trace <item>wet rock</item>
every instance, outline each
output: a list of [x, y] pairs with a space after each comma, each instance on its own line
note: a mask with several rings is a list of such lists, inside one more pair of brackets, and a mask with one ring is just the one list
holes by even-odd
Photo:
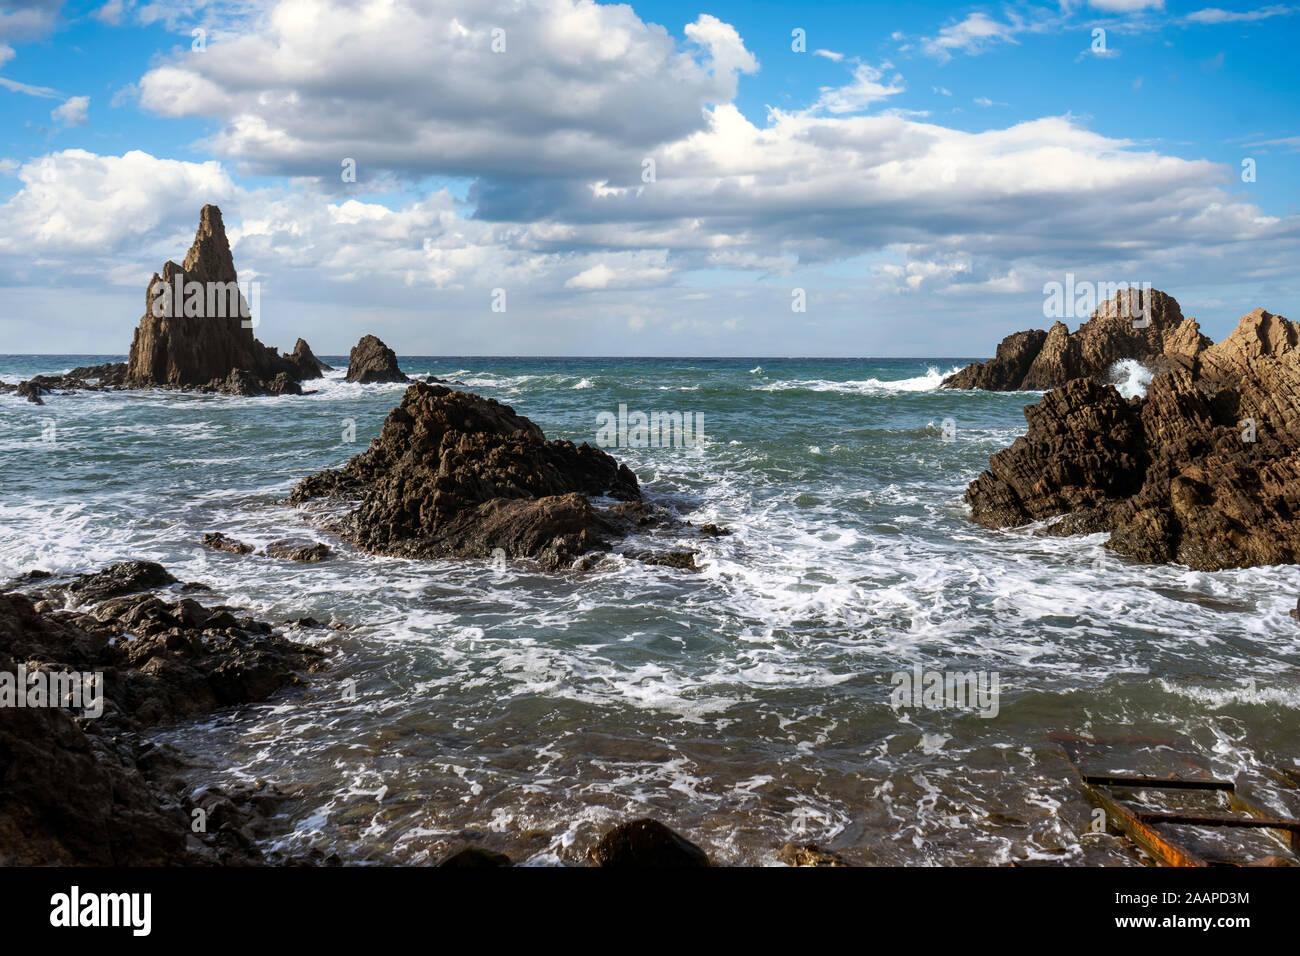
[[178, 582], [163, 566], [155, 562], [141, 561], [129, 561], [111, 565], [97, 572], [80, 575], [67, 585], [65, 590], [79, 603], [92, 604], [114, 597], [164, 587]]
[[324, 497], [360, 500], [358, 507], [330, 529], [368, 551], [410, 557], [488, 557], [499, 547], [509, 556], [533, 558], [546, 568], [566, 566], [584, 552], [609, 549], [609, 539], [627, 533], [632, 521], [612, 509], [596, 507], [589, 499], [600, 495], [633, 502], [641, 496], [634, 474], [601, 450], [565, 441], [548, 441], [534, 423], [492, 399], [418, 382], [407, 389], [399, 406], [390, 413], [377, 440], [342, 468], [307, 477], [291, 492], [291, 503]]
[[779, 856], [781, 861], [792, 867], [844, 867], [849, 865], [838, 855], [832, 852], [821, 850], [816, 844], [799, 844], [787, 843], [782, 849]]
[[239, 555], [253, 553], [253, 546], [229, 537], [222, 533], [216, 532], [214, 533], [205, 533], [203, 537], [203, 543], [206, 547], [216, 550]]
[[713, 523], [707, 523], [700, 526], [699, 532], [702, 536], [709, 537], [717, 537], [728, 536], [732, 534], [731, 530], [726, 528], [721, 527]]
[[1048, 331], [1034, 330], [1014, 333], [1002, 341], [993, 360], [968, 366], [946, 379], [942, 387], [999, 391], [1046, 390], [1060, 387], [1074, 378], [1088, 378], [1099, 384], [1111, 383], [1113, 365], [1122, 360], [1135, 359], [1155, 371], [1187, 366], [1209, 342], [1193, 319], [1184, 319], [1177, 301], [1157, 289], [1141, 294], [1134, 290], [1120, 290], [1111, 299], [1101, 303], [1073, 334], [1058, 320]]
[[646, 564], [669, 567], [692, 572], [699, 570], [694, 560], [697, 552], [691, 551], [643, 551], [639, 552], [629, 552], [627, 556]]
[[395, 353], [376, 336], [368, 334], [362, 337], [350, 353], [348, 370], [346, 374], [346, 381], [360, 383], [390, 383], [410, 381], [408, 377], [400, 371]]
[[305, 542], [286, 540], [280, 540], [267, 545], [263, 552], [264, 556], [307, 563], [314, 563], [328, 559], [332, 553], [328, 546], [320, 542]]
[[653, 868], [676, 867], [702, 867], [710, 865], [706, 854], [702, 849], [656, 820], [643, 818], [620, 824], [605, 834], [590, 852], [590, 859], [595, 865], [605, 867], [632, 867]]
[[269, 382], [265, 383], [266, 394], [273, 395], [303, 395], [303, 390], [298, 381], [292, 378], [286, 372], [279, 372]]
[[512, 862], [507, 855], [475, 846], [466, 846], [450, 854], [439, 863], [438, 867], [467, 868], [485, 868], [511, 866]]
[[1041, 402], [1025, 409], [1029, 432], [990, 459], [990, 467], [972, 483], [965, 494], [974, 520], [988, 527], [1008, 527], [1055, 518], [1044, 530], [1058, 534], [1110, 532], [1109, 548], [1149, 564], [1176, 561], [1202, 571], [1296, 562], [1300, 547], [1300, 326], [1258, 309], [1245, 317], [1225, 341], [1199, 350], [1194, 358], [1154, 377], [1144, 398], [1126, 400], [1111, 386], [1080, 377], [1046, 394]]

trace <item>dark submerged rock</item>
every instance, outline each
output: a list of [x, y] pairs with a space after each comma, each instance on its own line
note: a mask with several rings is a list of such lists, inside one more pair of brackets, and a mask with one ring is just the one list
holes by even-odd
[[607, 867], [671, 868], [686, 867], [705, 867], [710, 865], [706, 853], [699, 847], [656, 820], [643, 818], [620, 824], [605, 834], [590, 852], [590, 858], [596, 866]]
[[439, 863], [438, 867], [465, 868], [489, 868], [511, 866], [512, 862], [507, 855], [475, 846], [466, 846], [450, 854]]

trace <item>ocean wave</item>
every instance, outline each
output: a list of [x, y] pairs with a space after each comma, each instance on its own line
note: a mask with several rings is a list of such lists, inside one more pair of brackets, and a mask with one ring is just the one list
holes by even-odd
[[942, 373], [936, 366], [930, 366], [925, 375], [896, 380], [883, 380], [876, 378], [842, 381], [819, 379], [795, 380], [782, 380], [752, 387], [753, 391], [784, 391], [799, 390], [817, 392], [840, 392], [852, 394], [871, 394], [937, 391], [945, 378], [960, 370], [956, 367]]

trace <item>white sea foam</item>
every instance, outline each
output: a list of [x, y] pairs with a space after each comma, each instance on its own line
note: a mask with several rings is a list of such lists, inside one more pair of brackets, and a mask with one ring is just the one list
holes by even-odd
[[1111, 378], [1120, 394], [1125, 398], [1144, 397], [1153, 376], [1152, 372], [1138, 361], [1133, 359], [1125, 359], [1113, 364], [1111, 371]]
[[925, 375], [896, 380], [883, 380], [875, 378], [841, 381], [821, 379], [799, 380], [781, 380], [752, 387], [758, 391], [777, 391], [804, 390], [818, 392], [838, 392], [868, 394], [935, 391], [939, 389], [944, 379], [959, 369], [955, 368], [943, 373], [937, 367], [931, 366]]

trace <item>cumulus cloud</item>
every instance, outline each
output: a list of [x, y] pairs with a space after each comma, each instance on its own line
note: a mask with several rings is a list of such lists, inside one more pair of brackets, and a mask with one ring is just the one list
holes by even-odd
[[74, 96], [68, 98], [64, 103], [52, 110], [50, 115], [53, 120], [66, 126], [85, 126], [88, 119], [88, 109], [90, 100], [89, 96]]
[[[629, 6], [605, 6], [579, 0], [484, 0], [471, 4], [449, 0], [366, 0], [277, 0], [253, 23], [237, 31], [210, 34], [206, 53], [185, 53], [148, 71], [138, 84], [142, 106], [164, 117], [203, 116], [222, 123], [208, 146], [254, 170], [293, 175], [320, 175], [346, 157], [356, 157], [360, 170], [384, 168], [417, 177], [431, 173], [503, 177], [571, 174], [575, 169], [593, 171], [619, 163], [638, 168], [647, 151], [702, 127], [704, 107], [733, 99], [738, 75], [759, 68], [733, 26], [705, 14], [684, 28], [687, 41], [681, 48], [663, 28], [643, 23]], [[503, 42], [504, 52], [494, 52], [494, 29]]]

